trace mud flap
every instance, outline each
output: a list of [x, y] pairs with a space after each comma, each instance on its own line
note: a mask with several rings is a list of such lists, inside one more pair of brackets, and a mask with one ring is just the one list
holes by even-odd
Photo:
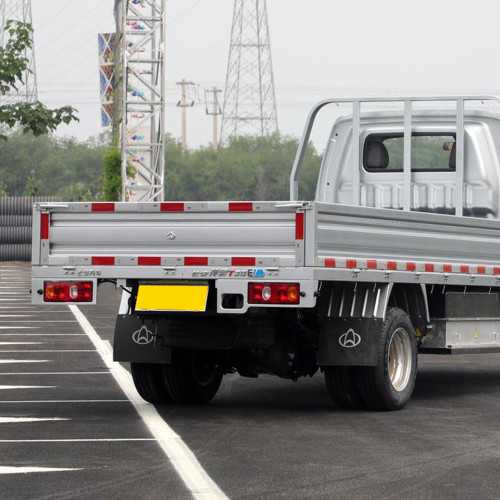
[[171, 361], [171, 349], [164, 345], [163, 338], [158, 332], [162, 331], [159, 325], [159, 321], [155, 319], [146, 319], [131, 315], [118, 315], [116, 321], [114, 338], [113, 357], [114, 361], [119, 361], [145, 363], [158, 363], [169, 364]]
[[376, 366], [377, 362], [381, 327], [383, 320], [379, 318], [336, 318], [330, 321], [326, 319], [321, 323], [317, 365], [322, 366]]

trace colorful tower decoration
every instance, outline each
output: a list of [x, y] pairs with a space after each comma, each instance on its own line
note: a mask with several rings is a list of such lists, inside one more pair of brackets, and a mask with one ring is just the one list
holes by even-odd
[[246, 134], [259, 135], [263, 136], [271, 134], [278, 130], [278, 124], [269, 33], [266, 4], [265, 0], [235, 0], [223, 110], [221, 132], [221, 143], [227, 143], [230, 137]]
[[[35, 102], [38, 100], [37, 89], [36, 68], [35, 63], [33, 38], [32, 40], [32, 49], [26, 50], [25, 56], [28, 61], [28, 66], [23, 79], [23, 83], [18, 85], [17, 91], [11, 92], [4, 95], [0, 95], [0, 104], [12, 104], [18, 102]], [[32, 24], [32, 15], [31, 0], [0, 0], [0, 42], [3, 47], [6, 40], [6, 36], [5, 29], [6, 23], [10, 20], [20, 21], [28, 24]]]
[[115, 61], [116, 35], [113, 33], [98, 34], [99, 66], [101, 105], [101, 121], [103, 127], [108, 127], [113, 125], [113, 110], [115, 95]]
[[[122, 197], [124, 201], [163, 201], [164, 185], [165, 151], [165, 0], [116, 0], [115, 11], [121, 47], [121, 58], [119, 66], [120, 88], [121, 145], [122, 153]], [[126, 176], [131, 166], [137, 172], [132, 179]]]

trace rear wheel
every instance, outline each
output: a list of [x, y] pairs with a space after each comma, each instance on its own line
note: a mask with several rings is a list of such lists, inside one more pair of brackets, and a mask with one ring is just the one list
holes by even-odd
[[218, 365], [213, 357], [209, 353], [201, 351], [187, 351], [177, 350], [172, 353], [171, 365], [163, 365], [163, 377], [165, 385], [171, 397], [175, 403], [188, 404], [204, 404], [211, 400], [217, 392], [220, 386], [223, 375], [222, 369]]
[[137, 391], [142, 398], [147, 401], [154, 404], [162, 404], [174, 402], [165, 385], [163, 378], [162, 364], [146, 363], [137, 363], [131, 362], [131, 373]]
[[388, 310], [384, 321], [381, 327], [381, 331], [377, 366], [371, 367], [358, 367], [356, 374], [357, 384], [363, 399], [370, 408], [382, 410], [397, 410], [402, 408], [408, 401], [412, 395], [416, 379], [417, 367], [417, 350], [413, 326], [409, 317], [403, 310], [393, 307]]
[[366, 406], [359, 390], [356, 384], [356, 372], [359, 367], [349, 366], [329, 366], [324, 368], [325, 380], [328, 392], [331, 398], [338, 407], [344, 409], [361, 409]]

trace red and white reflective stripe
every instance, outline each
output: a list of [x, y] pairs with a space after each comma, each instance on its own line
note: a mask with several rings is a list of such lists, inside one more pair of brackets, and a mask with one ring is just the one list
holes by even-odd
[[68, 264], [78, 266], [163, 266], [174, 267], [185, 266], [189, 267], [198, 266], [204, 267], [208, 266], [217, 267], [277, 267], [281, 265], [280, 257], [266, 257], [244, 256], [220, 257], [196, 256], [130, 256], [124, 255], [114, 256], [101, 256], [97, 255], [92, 257], [78, 256], [69, 257]]
[[91, 206], [91, 211], [94, 212], [114, 212], [115, 210], [115, 203], [109, 203], [105, 202], [107, 203], [92, 203]]
[[138, 265], [147, 266], [160, 266], [162, 265], [162, 261], [161, 257], [150, 257], [152, 256], [146, 257], [147, 256], [143, 257], [138, 257], [137, 259], [137, 263]]
[[249, 202], [230, 202], [228, 205], [228, 210], [232, 212], [252, 212], [253, 210], [253, 203]]
[[41, 216], [41, 223], [40, 236], [41, 240], [47, 240], [49, 239], [50, 223], [50, 214], [48, 213], [42, 213]]
[[369, 259], [355, 259], [332, 257], [318, 259], [318, 265], [322, 267], [345, 269], [373, 270], [394, 271], [406, 271], [418, 273], [470, 274], [489, 275], [500, 275], [500, 266], [438, 263], [424, 262], [383, 260]]
[[297, 212], [296, 214], [295, 227], [295, 239], [298, 240], [304, 240], [304, 223], [305, 221], [303, 212]]
[[189, 202], [173, 201], [171, 202], [114, 202], [68, 203], [67, 210], [75, 213], [82, 212], [115, 212], [130, 213], [139, 212], [143, 213], [174, 212], [244, 212], [272, 212], [283, 211], [283, 207], [276, 208], [284, 202], [249, 202], [245, 201], [237, 202]]
[[115, 257], [103, 256], [93, 256], [91, 259], [91, 265], [100, 266], [114, 266], [115, 264]]

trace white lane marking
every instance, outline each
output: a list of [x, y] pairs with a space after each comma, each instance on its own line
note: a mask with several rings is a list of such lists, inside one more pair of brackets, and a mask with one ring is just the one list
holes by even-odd
[[[0, 318], [32, 318], [38, 316], [38, 312], [36, 311], [23, 311], [16, 314], [0, 314]], [[59, 313], [60, 314], [63, 312], [68, 312], [66, 311], [56, 311], [58, 312], [53, 312], [50, 314], [55, 314]], [[28, 312], [32, 312], [34, 314], [25, 314]], [[14, 311], [10, 311], [8, 312], [12, 312]]]
[[5, 321], [5, 323], [55, 323], [74, 323], [77, 321], [73, 320], [21, 320], [19, 321]]
[[55, 417], [51, 418], [17, 417], [0, 417], [0, 424], [5, 423], [28, 423], [46, 421], [66, 421], [71, 420], [68, 418], [61, 418]]
[[72, 334], [66, 333], [68, 334], [60, 333], [38, 333], [26, 332], [24, 333], [2, 333], [1, 332], [0, 337], [5, 336], [5, 337], [10, 336], [30, 336], [28, 337], [37, 336], [82, 336], [86, 337], [86, 335], [84, 334]]
[[16, 474], [39, 473], [56, 472], [77, 471], [84, 470], [81, 468], [59, 468], [37, 467], [18, 467], [0, 466], [0, 474]]
[[0, 326], [0, 330], [19, 329], [39, 329], [42, 327], [28, 326]]
[[0, 359], [0, 364], [7, 364], [26, 363], [44, 363], [51, 362], [51, 360], [25, 360], [7, 359]]
[[17, 400], [6, 400], [0, 401], [0, 404], [18, 404], [39, 403], [44, 404], [51, 403], [49, 404], [58, 403], [66, 404], [71, 403], [82, 403], [86, 404], [93, 403], [118, 403], [116, 402], [125, 403], [130, 403], [130, 400], [126, 399], [120, 400], [122, 399], [117, 399], [113, 400], [25, 400], [21, 401]]
[[97, 351], [93, 349], [85, 350], [78, 350], [64, 349], [62, 350], [0, 350], [0, 353], [41, 353], [39, 352], [46, 353], [54, 353], [69, 352], [73, 353], [78, 352], [97, 352]]
[[22, 372], [0, 373], [0, 376], [4, 376], [33, 375], [112, 375], [108, 370], [104, 372]]
[[25, 389], [42, 389], [53, 388], [57, 388], [57, 386], [30, 386], [10, 385], [0, 385], [0, 390], [4, 390]]
[[111, 347], [102, 340], [84, 315], [77, 306], [69, 304], [69, 308], [95, 346], [105, 364], [110, 370], [123, 391], [134, 406], [151, 433], [155, 437], [186, 486], [196, 499], [227, 499], [227, 497], [203, 468], [193, 453], [177, 434], [173, 430], [160, 416], [153, 405], [145, 402], [136, 392], [130, 373], [118, 363], [113, 362]]
[[39, 345], [47, 343], [45, 342], [4, 342], [0, 341], [0, 346], [13, 345]]
[[0, 314], [0, 318], [18, 318], [31, 317], [35, 317], [38, 315], [36, 314], [24, 314], [20, 313], [18, 314], [12, 314], [8, 315]]
[[15, 440], [0, 440], [0, 443], [59, 443], [76, 442], [74, 443], [83, 442], [142, 442], [147, 441], [154, 442], [158, 441], [154, 438], [90, 438], [86, 439], [85, 438], [81, 439], [37, 439], [29, 440], [25, 439]]

